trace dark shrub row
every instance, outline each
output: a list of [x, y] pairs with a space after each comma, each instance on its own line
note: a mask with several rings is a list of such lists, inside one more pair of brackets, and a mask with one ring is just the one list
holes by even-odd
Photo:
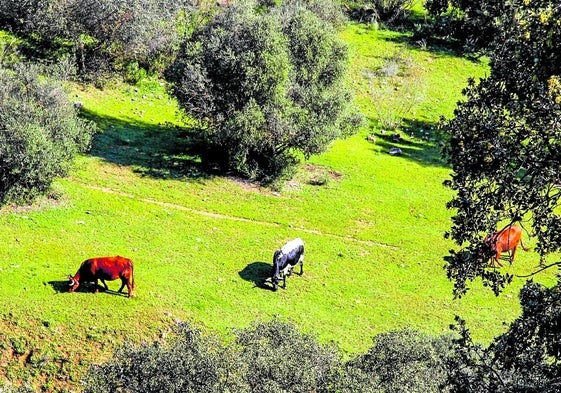
[[117, 352], [112, 360], [104, 364], [92, 367], [84, 380], [86, 393], [132, 392], [295, 392], [439, 392], [446, 391], [444, 367], [449, 350], [450, 340], [444, 338], [432, 339], [415, 331], [409, 330], [387, 333], [377, 337], [374, 345], [368, 353], [345, 363], [337, 347], [320, 344], [311, 336], [300, 333], [295, 327], [289, 324], [274, 321], [257, 325], [237, 332], [235, 342], [226, 346], [186, 324], [180, 326], [174, 341], [170, 345], [150, 344], [135, 346], [130, 345]]

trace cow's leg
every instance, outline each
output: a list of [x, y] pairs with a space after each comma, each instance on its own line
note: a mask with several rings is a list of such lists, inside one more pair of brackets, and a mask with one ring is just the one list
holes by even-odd
[[101, 279], [101, 281], [104, 286], [105, 290], [109, 290], [109, 289], [104, 279]]
[[119, 290], [117, 291], [120, 293], [121, 293], [125, 286], [126, 284], [128, 289], [129, 289], [129, 294], [130, 292], [129, 285], [126, 279], [125, 278], [121, 278], [122, 285], [121, 286]]
[[517, 247], [515, 246], [512, 250], [512, 254], [511, 252], [510, 257], [509, 259], [511, 265], [514, 261], [516, 250]]
[[127, 279], [125, 282], [126, 283], [128, 296], [129, 298], [133, 296], [133, 289], [132, 280]]
[[502, 252], [498, 251], [497, 252], [493, 257], [492, 259], [493, 263], [493, 267], [494, 267], [498, 264], [499, 267], [501, 267], [503, 266], [501, 262], [500, 261], [500, 257], [501, 253]]
[[303, 267], [304, 259], [304, 255], [302, 255], [299, 260], [300, 266], [300, 274], [302, 277], [303, 273]]
[[283, 289], [286, 289], [286, 274], [283, 274]]
[[99, 289], [98, 284], [98, 279], [96, 278], [94, 282], [94, 293], [98, 293]]

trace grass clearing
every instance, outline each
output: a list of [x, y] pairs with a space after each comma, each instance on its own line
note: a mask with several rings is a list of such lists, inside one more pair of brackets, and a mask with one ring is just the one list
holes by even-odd
[[[456, 313], [466, 319], [475, 338], [485, 342], [505, 330], [503, 323], [512, 321], [519, 313], [517, 294], [524, 281], [519, 278], [498, 298], [476, 284], [464, 299], [452, 300], [452, 284], [446, 280], [443, 257], [453, 244], [443, 239], [451, 213], [444, 208], [452, 193], [441, 186], [449, 171], [441, 161], [430, 131], [440, 115], [450, 116], [468, 77], [485, 75], [486, 66], [453, 56], [408, 47], [403, 35], [351, 25], [341, 34], [351, 47], [353, 83], [363, 112], [370, 120], [370, 126], [349, 139], [336, 141], [327, 152], [302, 165], [296, 177], [276, 191], [235, 179], [204, 174], [195, 154], [190, 154], [189, 130], [184, 128], [175, 105], [158, 81], [146, 81], [136, 87], [116, 86], [102, 91], [76, 88], [75, 97], [104, 132], [96, 137], [90, 154], [80, 157], [70, 177], [57, 182], [53, 195], [31, 208], [5, 208], [0, 214], [0, 248], [4, 257], [0, 261], [0, 371], [0, 377], [18, 382], [30, 380], [48, 390], [79, 387], [79, 378], [90, 363], [106, 360], [124, 340], [149, 341], [165, 338], [177, 319], [190, 321], [228, 339], [232, 328], [245, 327], [256, 321], [277, 318], [296, 324], [302, 331], [316, 335], [323, 342], [335, 342], [348, 356], [368, 350], [375, 334], [408, 326], [433, 334], [447, 333]], [[391, 101], [372, 103], [369, 82], [362, 70], [375, 70], [385, 58], [399, 52], [410, 58], [415, 76], [425, 88], [424, 99], [411, 110], [398, 140], [379, 129], [374, 105], [392, 105]], [[120, 284], [110, 281], [110, 293], [66, 292], [66, 275], [75, 273], [84, 258], [121, 254], [135, 261], [136, 299], [113, 294]], [[305, 275], [289, 277], [286, 289], [275, 293], [255, 286], [269, 270], [273, 251], [286, 241], [299, 236], [306, 242]], [[537, 254], [520, 252], [515, 265], [504, 267], [512, 274], [528, 273], [538, 263]], [[401, 147], [404, 154], [395, 158], [387, 153], [391, 146]], [[536, 280], [552, 284], [553, 274], [541, 273]], [[376, 142], [367, 141], [368, 134], [375, 134]]]

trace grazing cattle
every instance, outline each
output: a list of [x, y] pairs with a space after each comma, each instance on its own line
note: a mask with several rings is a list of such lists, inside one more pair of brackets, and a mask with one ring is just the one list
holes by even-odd
[[522, 244], [521, 237], [522, 231], [520, 227], [515, 225], [510, 225], [499, 231], [486, 236], [484, 242], [488, 248], [489, 247], [493, 254], [491, 258], [492, 266], [498, 265], [502, 267], [502, 265], [499, 260], [501, 253], [511, 251], [509, 262], [513, 264], [517, 247], [520, 244], [525, 251], [529, 250]]
[[113, 257], [103, 257], [88, 259], [83, 262], [77, 272], [74, 276], [69, 275], [69, 292], [75, 291], [82, 282], [95, 282], [95, 288], [94, 292], [98, 293], [98, 280], [101, 280], [107, 291], [108, 287], [104, 280], [113, 281], [111, 280], [121, 279], [122, 284], [119, 290], [121, 293], [126, 284], [128, 292], [128, 297], [132, 297], [134, 288], [133, 267], [133, 263], [130, 259], [119, 256]]
[[304, 249], [304, 243], [299, 237], [287, 243], [280, 249], [274, 252], [272, 274], [271, 280], [273, 284], [273, 290], [277, 290], [280, 279], [283, 279], [283, 288], [286, 288], [286, 275], [290, 276], [295, 265], [300, 264], [300, 275], [304, 274], [303, 273]]

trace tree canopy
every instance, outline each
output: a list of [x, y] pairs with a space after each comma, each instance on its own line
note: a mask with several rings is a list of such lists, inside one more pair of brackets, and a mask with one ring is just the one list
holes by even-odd
[[291, 1], [284, 6], [272, 6], [264, 11], [251, 1], [240, 1], [218, 14], [207, 24], [193, 33], [183, 44], [177, 59], [165, 75], [173, 83], [172, 92], [185, 112], [200, 121], [207, 150], [203, 159], [223, 169], [247, 177], [262, 180], [274, 179], [297, 162], [300, 155], [308, 156], [322, 152], [333, 139], [356, 131], [361, 118], [353, 112], [351, 92], [344, 85], [347, 62], [346, 46], [337, 36], [334, 27], [312, 10]]
[[561, 131], [561, 6], [557, 1], [515, 0], [509, 3], [497, 24], [498, 34], [493, 46], [490, 75], [478, 83], [472, 79], [464, 92], [466, 100], [458, 105], [453, 119], [444, 122], [444, 127], [450, 138], [444, 151], [453, 171], [451, 179], [445, 183], [457, 193], [447, 206], [456, 210], [449, 236], [463, 249], [451, 251], [448, 267], [448, 276], [455, 281], [455, 294], [461, 296], [467, 289], [467, 281], [480, 277], [497, 293], [513, 278], [488, 268], [486, 257], [480, 253], [485, 235], [516, 221], [532, 236], [536, 237], [540, 261], [545, 261], [546, 256], [561, 249], [561, 216], [558, 209], [560, 201]]
[[26, 203], [48, 190], [55, 177], [65, 176], [75, 154], [86, 150], [96, 128], [93, 123], [79, 118], [77, 112], [64, 91], [59, 81], [41, 75], [37, 66], [17, 65], [12, 69], [0, 67], [0, 143], [0, 204], [11, 202]]

